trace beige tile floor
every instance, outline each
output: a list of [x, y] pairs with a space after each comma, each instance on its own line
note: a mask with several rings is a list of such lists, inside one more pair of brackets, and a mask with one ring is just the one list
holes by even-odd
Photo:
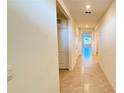
[[112, 88], [108, 82], [99, 65], [97, 62], [96, 57], [93, 57], [92, 61], [90, 62], [91, 61], [87, 62], [84, 62], [82, 57], [78, 57], [80, 58], [77, 61], [77, 63], [73, 71], [64, 70], [60, 70], [60, 89], [61, 93], [115, 93]]

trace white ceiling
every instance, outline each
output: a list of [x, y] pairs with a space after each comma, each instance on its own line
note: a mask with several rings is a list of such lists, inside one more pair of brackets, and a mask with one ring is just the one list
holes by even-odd
[[[91, 28], [95, 27], [99, 20], [104, 14], [108, 8], [110, 4], [111, 4], [113, 0], [63, 0], [65, 4], [73, 18], [76, 22], [76, 23], [82, 27], [85, 27], [87, 25]], [[85, 6], [87, 5], [88, 3], [91, 7], [91, 9], [90, 9], [92, 13], [93, 14], [87, 15], [83, 13], [87, 10], [86, 9]]]

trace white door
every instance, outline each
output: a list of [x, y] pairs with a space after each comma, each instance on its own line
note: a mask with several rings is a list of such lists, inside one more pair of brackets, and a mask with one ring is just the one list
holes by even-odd
[[59, 68], [62, 69], [68, 68], [68, 33], [66, 28], [62, 28], [58, 26], [58, 45], [59, 59]]

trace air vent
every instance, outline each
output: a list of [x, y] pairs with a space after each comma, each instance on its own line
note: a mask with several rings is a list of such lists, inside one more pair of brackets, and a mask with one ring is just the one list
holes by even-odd
[[89, 11], [85, 11], [85, 14], [91, 14], [93, 12]]

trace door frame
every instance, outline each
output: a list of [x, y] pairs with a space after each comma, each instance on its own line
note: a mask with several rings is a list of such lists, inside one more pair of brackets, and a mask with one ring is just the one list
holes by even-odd
[[[57, 6], [55, 7], [60, 9], [60, 10], [64, 15], [67, 19], [68, 23], [68, 31], [69, 31], [73, 30], [71, 28], [72, 22], [71, 18], [72, 19], [70, 14], [66, 7], [65, 6], [63, 1], [61, 0], [56, 0], [56, 4]], [[72, 52], [71, 46], [72, 48], [71, 43], [70, 41], [71, 37], [68, 33], [69, 37], [69, 41], [68, 42], [69, 44], [68, 45], [69, 49], [68, 50], [69, 60], [68, 64], [69, 62], [68, 66], [68, 70], [72, 71], [70, 70], [72, 70], [72, 65], [73, 67], [72, 62], [72, 54], [71, 50]]]

